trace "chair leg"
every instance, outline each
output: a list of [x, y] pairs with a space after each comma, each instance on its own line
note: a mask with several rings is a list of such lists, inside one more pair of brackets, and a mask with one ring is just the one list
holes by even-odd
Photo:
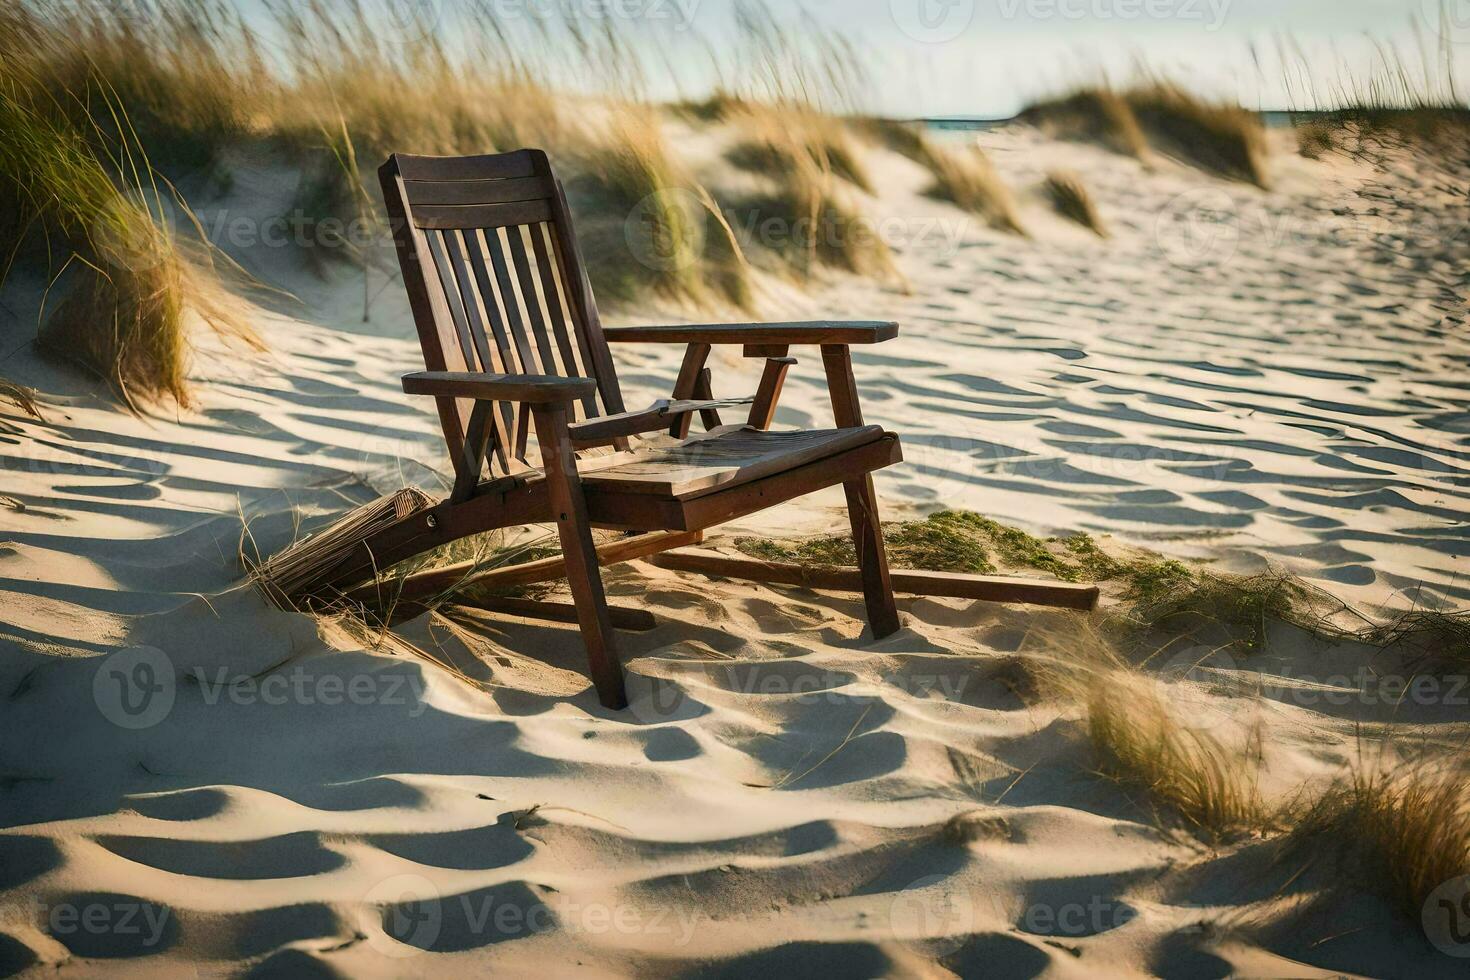
[[846, 497], [857, 560], [861, 573], [868, 620], [875, 640], [884, 638], [896, 632], [900, 627], [881, 529], [872, 475], [866, 475], [861, 478], [843, 483]]
[[603, 706], [619, 711], [627, 706], [622, 667], [618, 655], [584, 497], [566, 429], [566, 408], [558, 406], [537, 407], [534, 414], [552, 512], [556, 519], [566, 567], [566, 574], [577, 612], [579, 626], [586, 649], [592, 678]]

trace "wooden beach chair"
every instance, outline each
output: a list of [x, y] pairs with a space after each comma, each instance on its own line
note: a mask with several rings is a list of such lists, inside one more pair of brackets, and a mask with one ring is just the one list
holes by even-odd
[[[456, 477], [450, 497], [376, 529], [299, 592], [346, 592], [385, 568], [471, 534], [534, 523], [556, 523], [576, 614], [599, 698], [610, 709], [626, 705], [622, 672], [598, 565], [698, 542], [699, 531], [830, 486], [844, 484], [872, 633], [883, 638], [900, 628], [881, 536], [871, 472], [902, 459], [898, 436], [863, 423], [848, 346], [882, 342], [898, 335], [896, 324], [819, 322], [603, 329], [562, 190], [543, 151], [524, 150], [505, 154], [451, 158], [394, 154], [378, 171], [427, 370], [403, 378], [404, 391], [434, 398]], [[799, 346], [819, 347], [830, 385], [836, 426], [828, 430], [768, 432], [791, 359], [787, 350]], [[688, 346], [670, 399], [630, 412], [625, 407], [609, 344], [677, 343]], [[764, 374], [754, 399], [715, 400], [705, 364], [713, 345], [738, 345], [747, 356], [766, 359]], [[597, 551], [591, 534], [594, 527], [640, 534]], [[448, 580], [443, 570], [405, 583], [405, 594], [432, 589]], [[750, 406], [741, 425], [721, 425], [719, 410]], [[658, 431], [665, 435], [635, 449], [628, 440]], [[690, 436], [692, 415], [700, 414], [708, 431]], [[566, 610], [543, 609], [555, 619]]]
[[[627, 704], [613, 626], [617, 619], [638, 626], [633, 610], [609, 610], [598, 567], [698, 543], [703, 530], [837, 484], [843, 484], [858, 563], [846, 584], [861, 588], [873, 637], [890, 636], [899, 626], [871, 473], [902, 460], [898, 436], [863, 421], [849, 347], [894, 339], [899, 327], [889, 322], [817, 322], [604, 328], [599, 319], [563, 191], [542, 151], [524, 150], [507, 154], [449, 158], [395, 154], [378, 171], [427, 370], [403, 378], [405, 392], [434, 398], [456, 477], [450, 496], [436, 503], [395, 500], [357, 541], [340, 547], [295, 590], [300, 594], [362, 595], [387, 567], [469, 535], [512, 526], [555, 522], [563, 557], [476, 578], [501, 584], [567, 577], [574, 605], [519, 601], [501, 605], [509, 612], [578, 623], [600, 701], [612, 709]], [[819, 348], [830, 392], [835, 428], [769, 432], [794, 346]], [[684, 358], [670, 399], [629, 412], [624, 405], [610, 344], [685, 344]], [[765, 359], [764, 371], [754, 398], [714, 400], [706, 361], [715, 345], [738, 345], [746, 357]], [[407, 578], [402, 596], [428, 595], [467, 573], [457, 567]], [[614, 529], [637, 534], [597, 549], [592, 528]], [[722, 425], [719, 411], [749, 405], [742, 424]], [[707, 431], [690, 435], [696, 413]]]

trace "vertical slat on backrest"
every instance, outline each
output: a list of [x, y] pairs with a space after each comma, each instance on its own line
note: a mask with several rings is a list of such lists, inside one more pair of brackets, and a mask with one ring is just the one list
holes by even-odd
[[[431, 230], [424, 232], [450, 316], [455, 326], [465, 364], [471, 370], [494, 372], [495, 368], [485, 347], [483, 326], [479, 326], [479, 311], [472, 285], [467, 277], [453, 232]], [[505, 471], [509, 471], [507, 428], [510, 420], [502, 420], [500, 413], [493, 413], [496, 442], [495, 453]], [[462, 409], [461, 416], [469, 417]]]
[[550, 341], [543, 309], [533, 281], [524, 243], [525, 226], [506, 229], [506, 236], [523, 306], [526, 314], [533, 341], [538, 352], [544, 373], [552, 374], [557, 373], [555, 356]]
[[507, 325], [525, 373], [545, 373], [535, 355], [521, 309], [516, 300], [516, 295], [507, 264], [505, 243], [501, 237], [501, 228], [492, 233], [487, 232], [486, 237], [491, 263], [507, 320]]
[[[475, 229], [465, 232], [472, 272], [484, 304], [484, 308], [494, 342], [496, 359], [501, 372], [509, 374], [538, 373], [534, 365], [527, 365], [519, 355], [507, 324], [504, 300], [491, 269], [492, 263], [489, 258], [494, 247], [490, 242], [495, 236], [495, 229]], [[526, 406], [513, 402], [502, 403], [504, 423], [508, 439], [506, 446], [513, 457], [521, 459], [516, 436], [525, 426]]]
[[[497, 352], [491, 347], [487, 336], [485, 307], [493, 305], [493, 301], [476, 289], [475, 281], [466, 266], [466, 253], [469, 247], [461, 230], [441, 232], [467, 320], [469, 332], [481, 371], [494, 374], [507, 373]], [[492, 413], [493, 431], [496, 438], [495, 452], [504, 470], [509, 471], [510, 465], [507, 455], [510, 448], [508, 433], [512, 422], [508, 403], [500, 402]]]
[[[548, 253], [547, 236], [553, 232], [546, 223], [527, 227], [531, 238], [546, 313], [565, 369], [569, 376], [590, 376], [587, 369], [579, 362], [572, 336], [579, 333], [575, 324], [569, 323], [561, 293], [558, 273]], [[595, 395], [589, 394], [581, 401], [585, 419], [597, 415]]]
[[584, 355], [584, 366], [590, 370], [597, 381], [604, 408], [608, 414], [619, 414], [625, 410], [617, 377], [585, 271], [579, 246], [574, 235], [570, 212], [561, 183], [555, 180], [555, 195], [552, 201], [552, 240], [566, 299], [574, 322], [578, 327], [579, 344]]
[[454, 329], [461, 358], [469, 370], [475, 370], [476, 361], [473, 345], [464, 313], [462, 299], [450, 268], [442, 232], [430, 230], [422, 233], [425, 240]]
[[485, 300], [485, 306], [499, 360], [506, 373], [523, 373], [515, 355], [509, 334], [506, 328], [503, 311], [498, 301], [498, 294], [489, 272], [484, 232], [479, 229], [467, 234], [470, 262], [480, 293]]

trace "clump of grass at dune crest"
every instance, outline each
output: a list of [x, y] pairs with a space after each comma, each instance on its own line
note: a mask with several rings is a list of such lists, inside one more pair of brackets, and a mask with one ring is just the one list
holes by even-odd
[[574, 204], [585, 218], [581, 232], [594, 285], [599, 294], [626, 303], [647, 290], [675, 298], [707, 301], [711, 294], [741, 308], [750, 308], [754, 301], [750, 266], [734, 233], [711, 195], [673, 155], [651, 108], [628, 105], [614, 108], [606, 128], [577, 149], [579, 175], [573, 183]]
[[1418, 761], [1394, 773], [1378, 769], [1356, 771], [1348, 781], [1333, 786], [1295, 816], [1295, 825], [1285, 843], [1284, 856], [1291, 861], [1329, 860], [1339, 882], [1374, 889], [1399, 912], [1418, 923], [1432, 894], [1440, 887], [1470, 873], [1470, 796], [1457, 759], [1441, 759], [1436, 762]]
[[1119, 153], [1147, 161], [1150, 155], [1150, 147], [1132, 107], [1121, 94], [1108, 87], [1083, 88], [1064, 97], [1042, 101], [1025, 108], [1018, 118], [1058, 137], [1098, 142]]
[[928, 169], [935, 181], [924, 193], [931, 198], [949, 202], [983, 217], [996, 229], [1022, 235], [1026, 233], [1019, 220], [1011, 193], [987, 156], [977, 145], [959, 148], [940, 143], [917, 125], [894, 120], [867, 117], [856, 120], [856, 125], [872, 139]]
[[[99, 124], [84, 132], [70, 122], [65, 98], [42, 101], [26, 93], [13, 77], [0, 90], [0, 179], [7, 184], [4, 195], [18, 204], [21, 217], [11, 225], [6, 250], [12, 255], [22, 250], [34, 224], [57, 238], [71, 253], [53, 269], [53, 286], [66, 292], [40, 332], [40, 346], [79, 364], [108, 381], [124, 401], [136, 408], [138, 400], [171, 397], [183, 406], [192, 402], [187, 380], [189, 316], [197, 316], [221, 334], [259, 346], [257, 339], [213, 274], [210, 253], [202, 247], [200, 260], [187, 257], [175, 236], [164, 226], [166, 198], [118, 107], [109, 103], [105, 87], [90, 95], [110, 106], [117, 131], [112, 140]], [[176, 199], [177, 210], [188, 216], [187, 208]]]
[[1222, 175], [1268, 187], [1266, 131], [1259, 115], [1234, 104], [1198, 97], [1172, 81], [1151, 81], [1118, 92], [1104, 87], [1083, 89], [1068, 96], [1035, 104], [1023, 112], [1020, 117], [1060, 137], [1098, 141], [1117, 151], [1148, 161], [1154, 149], [1162, 150]]
[[750, 121], [751, 133], [728, 152], [727, 157], [731, 163], [745, 170], [775, 178], [799, 167], [811, 167], [839, 178], [866, 192], [873, 192], [874, 186], [841, 120], [802, 106], [764, 106], [748, 105], [743, 113]]
[[1146, 132], [1165, 149], [1226, 176], [1250, 182], [1264, 188], [1270, 184], [1266, 163], [1268, 157], [1264, 125], [1259, 114], [1234, 104], [1197, 97], [1177, 84], [1159, 81], [1128, 90], [1126, 98]]
[[868, 181], [838, 121], [824, 116], [809, 106], [798, 105], [760, 106], [741, 114], [736, 123], [746, 134], [732, 152], [736, 163], [759, 173], [770, 189], [746, 195], [724, 206], [724, 214], [750, 248], [778, 257], [786, 268], [806, 278], [822, 266], [879, 278], [897, 278], [890, 248], [856, 205], [853, 184], [863, 186]]
[[1104, 238], [1108, 237], [1108, 233], [1089, 191], [1078, 175], [1068, 171], [1053, 171], [1047, 175], [1042, 187], [1058, 213]]

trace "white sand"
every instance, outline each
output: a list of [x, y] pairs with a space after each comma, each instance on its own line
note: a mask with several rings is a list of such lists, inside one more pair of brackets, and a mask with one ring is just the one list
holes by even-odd
[[[236, 555], [243, 513], [263, 551], [287, 544], [297, 520], [333, 513], [446, 468], [432, 411], [397, 388], [419, 357], [399, 287], [388, 283], [360, 324], [361, 278], [310, 279], [295, 251], [253, 249], [241, 259], [307, 301], [295, 316], [261, 313], [269, 358], [203, 352], [196, 363], [200, 411], [142, 419], [123, 413], [82, 380], [21, 352], [2, 373], [40, 388], [44, 422], [0, 405], [1, 492], [25, 504], [0, 516], [0, 974], [137, 975], [667, 975], [694, 969], [783, 976], [1463, 976], [1465, 963], [1437, 953], [1372, 897], [1303, 910], [1324, 880], [1269, 866], [1270, 846], [1246, 842], [1215, 851], [1162, 831], [1145, 802], [1094, 776], [1075, 710], [1057, 702], [1028, 708], [1004, 684], [1006, 657], [1045, 615], [956, 601], [903, 601], [906, 630], [869, 645], [858, 599], [679, 576], [639, 563], [607, 573], [612, 601], [656, 613], [657, 632], [621, 636], [635, 709], [618, 715], [596, 707], [575, 631], [462, 612], [415, 621], [381, 644], [271, 608], [243, 583]], [[1365, 607], [1465, 601], [1467, 413], [1465, 307], [1465, 175], [1396, 152], [1382, 171], [1369, 162], [1299, 160], [1282, 135], [1269, 194], [1163, 161], [1158, 169], [1015, 129], [981, 137], [1022, 199], [1030, 241], [999, 234], [923, 195], [923, 173], [903, 159], [872, 154], [910, 292], [844, 279], [802, 295], [772, 288], [768, 315], [900, 319], [901, 339], [855, 355], [868, 419], [903, 434], [908, 461], [878, 477], [887, 517], [962, 506], [1041, 532], [1081, 529], [1240, 569], [1277, 561]], [[1180, 681], [1173, 690], [1225, 738], [1255, 722], [1266, 731], [1264, 787], [1276, 800], [1353, 762], [1356, 724], [1391, 722], [1447, 746], [1470, 733], [1470, 689], [1420, 705], [1343, 694], [1359, 670], [1402, 668], [1364, 647], [1323, 648], [1284, 628], [1237, 675], [1277, 684], [1263, 700]], [[1058, 163], [1082, 173], [1114, 235], [1105, 242], [1051, 215], [1031, 188]], [[667, 394], [680, 351], [617, 351], [629, 406]], [[827, 421], [819, 358], [803, 352], [777, 422], [798, 427]], [[231, 215], [280, 213], [281, 173], [248, 161], [223, 206]], [[841, 526], [840, 495], [827, 494], [742, 523], [756, 533]], [[12, 290], [0, 339], [9, 351], [34, 330], [34, 297]], [[123, 711], [114, 670], [144, 680], [152, 667], [161, 691], [138, 717]], [[727, 351], [715, 362], [717, 393], [748, 389], [754, 368]], [[434, 652], [491, 688], [487, 694], [405, 652], [403, 642]], [[1199, 206], [1235, 208], [1237, 226], [1210, 225]], [[1417, 236], [1394, 247], [1369, 238], [1382, 230]], [[964, 814], [966, 835], [940, 832]]]

